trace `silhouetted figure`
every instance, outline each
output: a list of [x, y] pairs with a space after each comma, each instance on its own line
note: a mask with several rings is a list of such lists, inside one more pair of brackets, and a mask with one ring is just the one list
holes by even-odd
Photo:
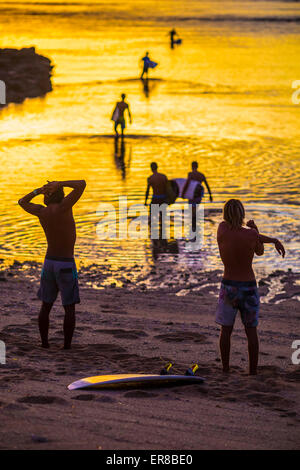
[[198, 171], [198, 164], [195, 160], [192, 164], [192, 171], [188, 173], [187, 180], [182, 192], [182, 197], [184, 198], [186, 192], [191, 181], [196, 181], [201, 184], [201, 188], [200, 195], [189, 200], [189, 202], [192, 206], [192, 228], [194, 232], [196, 229], [196, 215], [197, 205], [200, 204], [204, 195], [204, 189], [201, 183], [205, 184], [209, 193], [211, 202], [213, 201], [212, 194], [208, 183], [204, 174]]
[[175, 36], [177, 36], [177, 33], [175, 29], [174, 28], [168, 33], [170, 37], [170, 44], [172, 49], [174, 48]]
[[[60, 291], [63, 306], [65, 311], [64, 324], [64, 349], [70, 349], [75, 325], [75, 304], [80, 303], [76, 264], [74, 260], [74, 247], [76, 239], [76, 228], [72, 208], [80, 198], [86, 186], [85, 180], [75, 181], [54, 181], [34, 190], [19, 200], [19, 205], [27, 212], [37, 217], [44, 231], [48, 246], [42, 272], [38, 296], [42, 302], [39, 318], [39, 327], [43, 348], [49, 348], [48, 336], [49, 324], [49, 315], [58, 293]], [[31, 203], [33, 198], [40, 194], [44, 195], [44, 205]], [[72, 188], [71, 192], [65, 197], [63, 187]]]
[[146, 53], [145, 57], [142, 58], [140, 62], [143, 62], [143, 69], [142, 74], [140, 78], [143, 79], [144, 75], [145, 73], [148, 80], [148, 74], [149, 68], [155, 68], [158, 64], [152, 61], [149, 56], [149, 52], [146, 52]]
[[[145, 205], [147, 205], [148, 196], [149, 196], [150, 187], [152, 188], [153, 192], [149, 213], [149, 223], [151, 226], [151, 218], [153, 206], [160, 207], [161, 205], [166, 203], [167, 199], [167, 186], [168, 180], [166, 175], [157, 172], [158, 166], [156, 162], [152, 162], [150, 166], [153, 173], [149, 178], [148, 176], [147, 184], [147, 188], [145, 196]], [[160, 212], [159, 223], [160, 232], [159, 236], [161, 239], [161, 232], [162, 226], [161, 228], [162, 216]]]
[[117, 103], [112, 116], [111, 120], [115, 122], [114, 129], [117, 137], [119, 136], [118, 131], [118, 126], [121, 126], [121, 132], [123, 138], [125, 128], [126, 126], [125, 117], [124, 115], [126, 110], [127, 110], [130, 122], [131, 125], [132, 121], [132, 118], [129, 106], [125, 101], [125, 99], [126, 95], [124, 93], [121, 95], [122, 101], [118, 102]]

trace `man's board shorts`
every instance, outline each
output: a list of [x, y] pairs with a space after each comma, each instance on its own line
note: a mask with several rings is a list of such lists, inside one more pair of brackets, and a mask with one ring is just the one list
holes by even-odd
[[78, 280], [78, 275], [74, 258], [68, 258], [54, 257], [46, 255], [41, 275], [40, 287], [38, 293], [38, 298], [45, 303], [54, 303], [60, 290], [60, 293], [63, 306], [80, 303]]
[[260, 301], [256, 281], [250, 281], [246, 282], [240, 281], [232, 281], [222, 279], [219, 296], [219, 300], [216, 315], [216, 322], [224, 326], [233, 326], [238, 311], [240, 311], [242, 323], [246, 327], [255, 327], [258, 325], [259, 309]]
[[121, 125], [121, 128], [124, 129], [125, 129], [126, 126], [125, 119], [124, 117], [119, 117], [115, 124], [116, 126]]
[[167, 197], [166, 193], [161, 195], [153, 195], [152, 197], [151, 204], [161, 204], [166, 203]]
[[192, 206], [192, 207], [196, 207], [197, 205], [201, 203], [204, 195], [204, 189], [202, 185], [198, 185], [201, 186], [200, 191], [200, 195], [192, 199], [189, 199], [189, 204], [193, 205]]

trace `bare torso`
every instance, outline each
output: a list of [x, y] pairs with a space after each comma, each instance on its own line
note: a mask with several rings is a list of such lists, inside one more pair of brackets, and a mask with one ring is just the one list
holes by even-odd
[[258, 238], [258, 233], [253, 229], [249, 229], [242, 227], [233, 230], [224, 220], [219, 226], [217, 236], [220, 254], [224, 267], [224, 279], [239, 281], [251, 281], [255, 280], [255, 275], [252, 267], [252, 263]]
[[201, 183], [205, 181], [205, 176], [201, 172], [195, 171], [191, 171], [193, 172], [188, 173], [188, 179], [200, 182]]
[[153, 195], [157, 196], [166, 194], [167, 177], [163, 174], [157, 173], [152, 174], [148, 179], [148, 184], [152, 187], [153, 191]]
[[124, 111], [128, 108], [128, 104], [123, 101], [117, 103], [117, 107], [119, 111], [119, 117], [122, 118], [124, 117]]
[[39, 217], [40, 222], [42, 226], [46, 236], [48, 244], [47, 255], [59, 257], [65, 257], [72, 258], [74, 255], [74, 247], [76, 239], [76, 229], [73, 215], [72, 208], [65, 211], [58, 211], [55, 204], [52, 204], [43, 209]]

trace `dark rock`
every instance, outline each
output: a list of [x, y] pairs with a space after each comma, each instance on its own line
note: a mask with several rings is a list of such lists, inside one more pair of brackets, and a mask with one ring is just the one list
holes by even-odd
[[48, 92], [52, 91], [51, 76], [51, 72], [53, 68], [49, 59], [36, 53], [34, 47], [30, 47], [19, 50], [15, 49], [0, 49], [0, 80], [5, 83], [6, 93], [5, 105], [2, 100], [4, 96], [0, 96], [0, 108], [10, 103], [20, 103], [29, 97], [36, 97], [45, 95]]

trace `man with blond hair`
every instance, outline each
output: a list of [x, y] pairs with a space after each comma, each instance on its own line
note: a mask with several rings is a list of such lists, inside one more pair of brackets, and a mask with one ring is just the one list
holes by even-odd
[[229, 372], [230, 342], [236, 315], [240, 311], [242, 322], [244, 326], [248, 341], [249, 365], [249, 375], [256, 375], [258, 362], [259, 346], [257, 331], [259, 308], [259, 296], [252, 263], [255, 254], [261, 257], [264, 253], [264, 243], [273, 243], [280, 256], [285, 257], [285, 249], [278, 239], [261, 235], [253, 220], [249, 220], [244, 228], [245, 211], [242, 203], [236, 199], [231, 199], [224, 204], [223, 215], [224, 220], [218, 226], [217, 238], [220, 254], [224, 267], [224, 272], [220, 290], [219, 299], [216, 316], [216, 322], [221, 325], [220, 348], [222, 363], [224, 372]]

